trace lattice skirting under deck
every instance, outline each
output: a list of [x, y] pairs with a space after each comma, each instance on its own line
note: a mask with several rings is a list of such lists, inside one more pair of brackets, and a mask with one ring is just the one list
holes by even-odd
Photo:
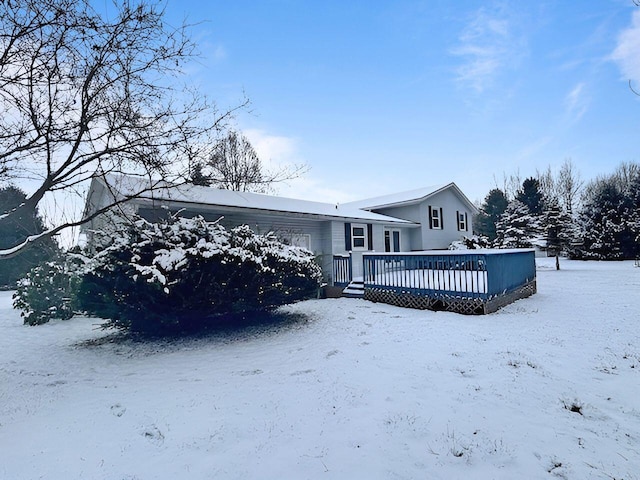
[[460, 297], [445, 295], [430, 296], [426, 294], [422, 295], [406, 292], [400, 292], [378, 288], [365, 288], [364, 299], [370, 301], [389, 304], [397, 306], [424, 310], [447, 311], [470, 315], [485, 314], [491, 313], [508, 304], [536, 293], [536, 284], [535, 279], [515, 291], [505, 294], [496, 296], [488, 300], [477, 298]]

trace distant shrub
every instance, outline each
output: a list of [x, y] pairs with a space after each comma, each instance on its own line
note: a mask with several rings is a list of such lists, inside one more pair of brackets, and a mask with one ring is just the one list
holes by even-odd
[[48, 322], [52, 319], [58, 319], [67, 320], [73, 316], [74, 292], [78, 282], [78, 278], [69, 262], [62, 260], [43, 262], [31, 270], [24, 279], [19, 281], [16, 292], [13, 297], [13, 307], [20, 310], [25, 324], [30, 325], [40, 325]]
[[317, 292], [321, 278], [321, 270], [310, 251], [280, 243], [274, 235], [257, 235], [247, 225], [227, 230], [217, 223], [207, 222], [201, 216], [190, 219], [174, 217], [160, 223], [150, 223], [142, 219], [136, 220], [135, 226], [96, 256], [81, 280], [78, 292], [79, 306], [90, 314], [107, 319], [107, 326], [148, 334], [176, 333], [213, 323], [225, 315], [237, 313], [268, 310], [309, 297]]
[[463, 236], [461, 240], [458, 240], [451, 243], [448, 249], [451, 250], [459, 250], [480, 249], [491, 248], [491, 243], [487, 237], [482, 235], [472, 235], [471, 237]]

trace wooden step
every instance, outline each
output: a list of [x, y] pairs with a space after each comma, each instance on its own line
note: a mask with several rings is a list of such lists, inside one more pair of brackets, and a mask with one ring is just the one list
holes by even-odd
[[360, 281], [353, 281], [343, 290], [342, 295], [343, 297], [354, 298], [362, 298], [364, 295], [364, 282]]

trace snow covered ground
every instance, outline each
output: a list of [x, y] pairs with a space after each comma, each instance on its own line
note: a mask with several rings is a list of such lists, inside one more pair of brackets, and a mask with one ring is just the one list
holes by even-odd
[[180, 341], [134, 342], [94, 329], [95, 320], [80, 318], [27, 328], [10, 305], [10, 292], [0, 292], [0, 479], [9, 479], [343, 479], [549, 479], [640, 479], [640, 270], [631, 263], [563, 262], [559, 273], [551, 268], [553, 262], [542, 259], [538, 266], [538, 294], [484, 317], [410, 310], [353, 299], [307, 301], [286, 309], [305, 316], [277, 327], [256, 327]]

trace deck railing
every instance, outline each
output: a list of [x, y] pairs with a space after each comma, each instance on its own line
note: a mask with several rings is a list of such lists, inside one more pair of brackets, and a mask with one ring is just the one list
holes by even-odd
[[349, 284], [352, 279], [352, 260], [349, 254], [343, 255], [333, 255], [333, 282], [335, 286], [343, 287]]
[[480, 250], [460, 252], [456, 251], [421, 252], [394, 254], [365, 253], [363, 257], [365, 289], [379, 289], [417, 295], [461, 297], [488, 300], [496, 296], [510, 293], [535, 279], [535, 262], [533, 250]]

